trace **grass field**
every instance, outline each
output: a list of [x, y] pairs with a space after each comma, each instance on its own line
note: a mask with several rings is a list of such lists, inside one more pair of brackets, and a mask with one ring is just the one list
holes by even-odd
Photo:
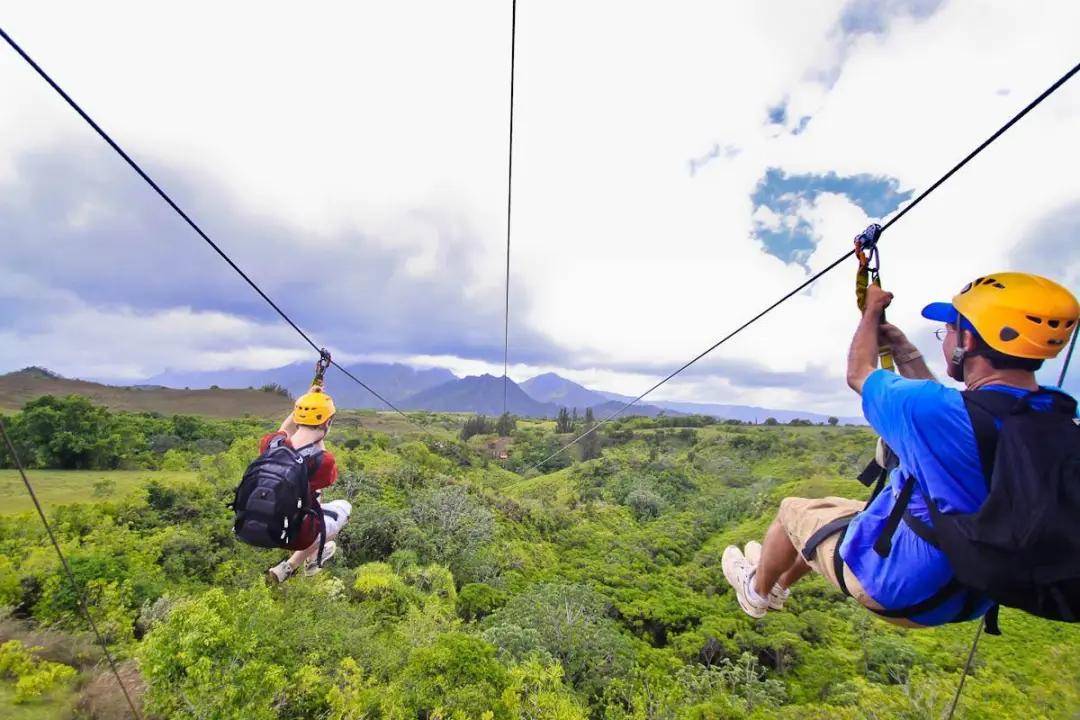
[[[122, 498], [142, 487], [151, 479], [166, 481], [193, 479], [197, 476], [194, 471], [153, 471], [145, 470], [123, 471], [37, 470], [29, 470], [28, 475], [39, 499], [46, 509], [57, 505]], [[32, 510], [33, 504], [17, 471], [10, 469], [0, 469], [0, 514], [11, 514]]]
[[71, 684], [53, 691], [40, 698], [18, 705], [14, 703], [14, 682], [0, 680], [0, 718], [7, 720], [65, 720], [71, 717], [77, 697], [77, 693]]

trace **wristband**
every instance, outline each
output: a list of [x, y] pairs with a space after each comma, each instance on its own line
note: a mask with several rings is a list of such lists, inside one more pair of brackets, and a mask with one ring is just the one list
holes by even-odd
[[899, 363], [907, 363], [923, 357], [921, 352], [917, 349], [913, 349], [906, 353], [894, 353], [895, 360]]

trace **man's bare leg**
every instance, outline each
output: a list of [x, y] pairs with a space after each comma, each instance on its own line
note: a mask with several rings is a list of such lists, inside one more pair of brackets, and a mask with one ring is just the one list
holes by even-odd
[[794, 565], [781, 575], [778, 582], [781, 587], [786, 590], [807, 574], [812, 570], [800, 553]]
[[287, 560], [288, 564], [295, 570], [303, 566], [308, 559], [314, 556], [318, 549], [318, 543], [316, 543], [304, 550], [294, 552]]
[[[767, 597], [776, 582], [783, 576], [801, 571], [797, 564], [803, 563], [797, 550], [791, 542], [778, 519], [774, 521], [766, 533], [762, 546], [762, 555], [754, 577], [754, 589], [760, 597]], [[806, 573], [802, 570], [801, 574], [794, 574], [793, 582]], [[790, 583], [783, 586], [789, 587]]]

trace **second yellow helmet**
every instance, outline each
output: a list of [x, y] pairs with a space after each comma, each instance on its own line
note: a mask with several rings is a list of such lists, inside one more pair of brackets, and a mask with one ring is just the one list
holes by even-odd
[[293, 418], [298, 425], [318, 426], [326, 422], [337, 412], [334, 403], [330, 395], [322, 391], [313, 391], [305, 394], [297, 399], [294, 407]]

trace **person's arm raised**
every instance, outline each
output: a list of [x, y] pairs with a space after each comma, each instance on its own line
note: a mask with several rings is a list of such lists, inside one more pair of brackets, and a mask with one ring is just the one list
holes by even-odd
[[879, 333], [885, 344], [889, 345], [899, 373], [903, 377], [913, 379], [935, 379], [919, 350], [911, 343], [903, 332], [896, 326], [886, 322], [881, 324], [879, 328]]
[[298, 427], [293, 418], [293, 412], [289, 414], [282, 423], [279, 429], [279, 432], [283, 432], [291, 437], [297, 431]]
[[882, 313], [892, 300], [892, 294], [884, 291], [876, 285], [870, 285], [867, 290], [865, 311], [857, 327], [849, 350], [846, 376], [849, 387], [861, 394], [863, 384], [868, 376], [877, 369], [878, 355], [878, 336]]

